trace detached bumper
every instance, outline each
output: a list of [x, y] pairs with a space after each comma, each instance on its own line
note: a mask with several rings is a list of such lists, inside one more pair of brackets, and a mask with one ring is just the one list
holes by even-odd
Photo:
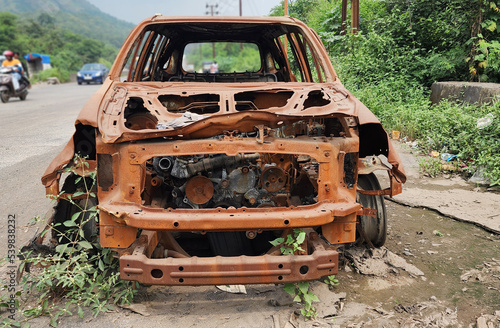
[[338, 273], [338, 253], [335, 249], [330, 247], [315, 234], [310, 234], [308, 243], [311, 255], [288, 255], [284, 256], [266, 255], [251, 257], [247, 256], [231, 257], [223, 257], [219, 256], [204, 258], [197, 257], [152, 259], [147, 257], [142, 251], [146, 252], [147, 246], [136, 246], [131, 255], [121, 255], [120, 260], [120, 269], [121, 279], [137, 281], [144, 284], [175, 285], [216, 285], [239, 284], [262, 284], [291, 282], [315, 280], [324, 276]]

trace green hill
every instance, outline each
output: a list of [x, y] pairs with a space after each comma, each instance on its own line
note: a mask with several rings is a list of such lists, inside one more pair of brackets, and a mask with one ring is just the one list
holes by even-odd
[[134, 24], [123, 21], [104, 13], [90, 3], [84, 0], [0, 0], [0, 11], [10, 12], [26, 19], [40, 17], [38, 16], [43, 13], [50, 15], [53, 19], [55, 25], [61, 28], [89, 38], [99, 40], [116, 48], [120, 47], [130, 31], [134, 26]]

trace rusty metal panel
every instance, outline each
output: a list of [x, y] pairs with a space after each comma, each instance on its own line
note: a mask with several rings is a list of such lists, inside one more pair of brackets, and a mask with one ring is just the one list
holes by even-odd
[[356, 213], [341, 217], [336, 217], [332, 223], [322, 226], [322, 233], [325, 238], [332, 244], [340, 244], [351, 243], [355, 241], [356, 237]]
[[193, 257], [189, 258], [177, 258], [151, 259], [142, 254], [124, 255], [120, 256], [120, 274], [122, 279], [137, 281], [146, 284], [177, 285], [212, 285], [245, 284], [279, 283], [314, 280], [324, 276], [338, 273], [338, 254], [336, 250], [331, 248], [326, 248], [325, 243], [319, 239], [311, 241], [315, 249], [311, 255], [293, 255], [281, 256], [265, 255], [253, 257], [246, 256], [232, 257], [223, 257], [219, 256], [208, 258]]

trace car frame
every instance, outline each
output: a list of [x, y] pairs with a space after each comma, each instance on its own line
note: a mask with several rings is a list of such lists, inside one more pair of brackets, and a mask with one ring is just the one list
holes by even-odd
[[[166, 17], [157, 15], [143, 21], [130, 33], [116, 59], [104, 84], [83, 108], [75, 124], [76, 132], [64, 149], [48, 167], [42, 178], [48, 194], [65, 196], [61, 181], [64, 168], [75, 165], [72, 160], [75, 154], [86, 156], [90, 167], [97, 169], [98, 228], [101, 246], [115, 250], [119, 257], [121, 279], [161, 285], [201, 285], [271, 283], [307, 281], [338, 273], [338, 247], [361, 239], [376, 247], [385, 243], [387, 225], [383, 195], [393, 196], [400, 193], [406, 177], [400, 160], [379, 120], [342, 85], [317, 34], [298, 19], [287, 17]], [[245, 42], [258, 44], [260, 67], [256, 72], [204, 73], [188, 72], [182, 69], [183, 48], [189, 43], [218, 41]], [[301, 245], [289, 250], [283, 242], [298, 237]], [[380, 185], [375, 170], [384, 173], [384, 189]], [[53, 222], [63, 223], [57, 213]]]

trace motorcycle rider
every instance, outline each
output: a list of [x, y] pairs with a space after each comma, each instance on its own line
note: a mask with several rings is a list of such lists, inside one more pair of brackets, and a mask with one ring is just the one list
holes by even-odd
[[26, 65], [24, 61], [20, 59], [20, 55], [19, 52], [15, 51], [14, 50], [13, 55], [14, 53], [13, 58], [19, 60], [21, 64], [22, 68], [22, 70], [21, 75], [24, 76], [26, 75], [27, 69]]
[[11, 67], [13, 68], [13, 72], [12, 74], [13, 78], [12, 80], [15, 90], [19, 90], [19, 81], [21, 78], [21, 73], [23, 69], [22, 66], [21, 62], [17, 59], [13, 58], [14, 54], [11, 50], [7, 50], [2, 53], [6, 58], [7, 59], [2, 62], [2, 67]]

